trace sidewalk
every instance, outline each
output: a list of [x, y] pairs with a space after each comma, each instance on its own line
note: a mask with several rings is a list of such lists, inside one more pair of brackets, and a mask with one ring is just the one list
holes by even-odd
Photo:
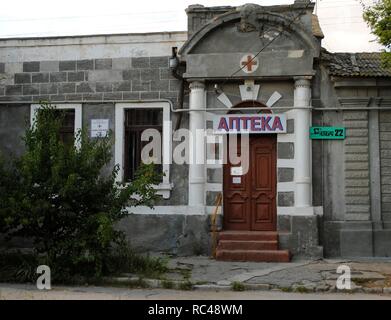
[[[294, 261], [290, 263], [265, 263], [243, 262], [223, 262], [200, 256], [201, 257], [191, 257], [171, 258], [169, 262], [169, 272], [160, 279], [141, 279], [147, 287], [158, 288], [176, 288], [186, 290], [234, 290], [238, 291], [247, 290], [280, 290], [286, 292], [337, 292], [336, 281], [341, 274], [336, 273], [339, 265], [346, 265], [350, 267], [352, 280], [350, 292], [391, 294], [391, 259], [334, 260], [330, 259], [311, 261]], [[116, 278], [113, 281], [122, 282], [141, 280], [128, 274], [128, 277]]]

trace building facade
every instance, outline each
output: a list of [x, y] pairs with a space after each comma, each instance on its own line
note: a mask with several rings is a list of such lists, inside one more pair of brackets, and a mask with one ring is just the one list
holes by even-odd
[[[238, 7], [206, 7], [195, 5], [187, 8], [188, 32], [110, 35], [0, 40], [0, 151], [6, 155], [23, 153], [21, 136], [44, 100], [69, 111], [68, 133], [86, 127], [94, 138], [103, 130], [112, 129], [115, 138], [112, 163], [121, 165], [117, 181], [131, 181], [140, 161], [142, 149], [141, 137], [144, 129], [155, 129], [161, 136], [161, 163], [159, 167], [165, 174], [157, 190], [160, 197], [153, 209], [141, 207], [129, 208], [129, 215], [117, 226], [126, 232], [132, 246], [141, 251], [148, 250], [183, 255], [210, 254], [213, 246], [213, 228], [221, 232], [217, 255], [222, 259], [269, 261], [286, 261], [291, 256], [327, 257], [374, 256], [391, 256], [391, 71], [382, 68], [379, 53], [329, 53], [320, 46], [323, 36], [317, 17], [313, 14], [314, 4], [304, 0], [297, 0], [291, 5], [263, 7], [251, 4]], [[223, 160], [228, 145], [239, 149], [244, 142], [234, 144], [231, 133], [241, 128], [249, 146], [240, 163]], [[343, 129], [345, 136], [340, 139], [310, 139], [311, 127], [330, 127]], [[182, 145], [187, 145], [190, 156], [183, 161], [176, 161]], [[215, 215], [220, 194], [223, 202]], [[186, 140], [186, 131], [193, 137]], [[216, 132], [216, 126], [226, 132]]]

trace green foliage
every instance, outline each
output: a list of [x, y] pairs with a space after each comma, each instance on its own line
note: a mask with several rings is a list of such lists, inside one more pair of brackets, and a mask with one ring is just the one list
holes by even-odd
[[182, 281], [179, 285], [179, 288], [180, 290], [189, 291], [193, 289], [193, 283], [192, 285], [191, 281], [187, 280], [183, 282]]
[[0, 282], [15, 282], [20, 283], [31, 282], [31, 283], [35, 282], [37, 277], [36, 270], [37, 266], [41, 264], [37, 256], [30, 254], [23, 254], [19, 252], [12, 253], [0, 253]]
[[382, 58], [383, 65], [388, 68], [391, 68], [391, 8], [391, 0], [378, 0], [375, 5], [371, 6], [366, 6], [362, 3], [364, 10], [363, 16], [365, 20], [371, 29], [373, 34], [377, 36], [379, 43], [386, 47], [386, 52], [383, 53]]
[[294, 291], [300, 293], [307, 293], [311, 292], [311, 290], [303, 286], [299, 286], [295, 288]]
[[60, 139], [60, 130], [65, 114], [46, 104], [38, 113], [34, 126], [27, 130], [24, 139], [26, 151], [10, 168], [5, 168], [4, 162], [0, 162], [0, 232], [6, 232], [9, 239], [18, 236], [33, 239], [35, 252], [43, 262], [51, 267], [53, 278], [62, 276], [79, 274], [98, 277], [108, 268], [108, 259], [115, 248], [122, 248], [124, 241], [123, 233], [115, 229], [115, 224], [126, 215], [125, 206], [152, 205], [156, 197], [153, 185], [158, 183], [162, 178], [155, 173], [154, 165], [142, 165], [136, 175], [136, 179], [129, 185], [116, 184], [115, 178], [119, 169], [116, 165], [109, 175], [103, 173], [111, 158], [112, 137], [93, 139], [89, 139], [87, 131], [81, 130], [77, 133], [74, 144], [66, 143]]
[[173, 281], [169, 280], [163, 280], [162, 279], [161, 284], [164, 289], [174, 289], [175, 287], [175, 285]]
[[157, 277], [167, 272], [168, 270], [167, 264], [168, 262], [166, 259], [150, 257], [149, 255], [144, 255], [136, 254], [132, 249], [127, 246], [120, 246], [122, 247], [109, 255], [106, 262], [105, 267], [106, 267], [105, 274], [114, 274], [119, 275], [123, 273], [134, 273], [141, 274], [146, 277]]
[[231, 289], [234, 291], [244, 291], [245, 289], [245, 288], [244, 284], [240, 282], [234, 281], [231, 285]]

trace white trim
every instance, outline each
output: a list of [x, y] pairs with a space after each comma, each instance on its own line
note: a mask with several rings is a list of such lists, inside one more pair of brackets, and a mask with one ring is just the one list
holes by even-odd
[[222, 192], [223, 190], [222, 183], [206, 183], [206, 187], [205, 190], [207, 191], [218, 192]]
[[291, 192], [295, 191], [296, 186], [295, 182], [278, 182], [277, 185], [277, 192]]
[[295, 167], [296, 162], [295, 159], [277, 159], [277, 168], [295, 168], [296, 166]]
[[167, 215], [205, 215], [205, 207], [194, 206], [182, 205], [177, 206], [154, 206], [152, 209], [146, 206], [130, 207], [125, 207], [129, 214], [133, 214], [146, 215], [152, 214]]
[[290, 142], [295, 143], [295, 135], [293, 134], [280, 134], [282, 135], [278, 138], [278, 142]]
[[251, 100], [257, 100], [260, 88], [260, 85], [256, 85], [254, 84], [254, 80], [245, 80], [243, 85], [239, 85], [239, 87], [241, 98], [242, 101]]
[[168, 102], [149, 102], [127, 103], [115, 103], [115, 163], [119, 165], [119, 171], [116, 178], [116, 182], [122, 182], [124, 175], [124, 123], [125, 119], [124, 115], [126, 109], [143, 109], [147, 108], [156, 109], [163, 109], [163, 122], [162, 159], [163, 163], [162, 164], [164, 174], [163, 178], [163, 182], [156, 187], [158, 194], [163, 196], [164, 199], [168, 199], [173, 186], [170, 182], [170, 166], [172, 154], [172, 142], [171, 144], [172, 128], [170, 118], [170, 106]]
[[271, 107], [276, 103], [282, 98], [282, 96], [279, 92], [275, 91], [269, 98], [267, 102], [266, 101], [266, 106], [269, 107]]
[[234, 105], [232, 103], [226, 94], [224, 92], [220, 94], [217, 98], [223, 105], [229, 108], [230, 108]]
[[[127, 207], [126, 209], [129, 214], [149, 215], [149, 214], [170, 215], [198, 215], [211, 214], [215, 211], [215, 206], [206, 206], [203, 208], [184, 205], [180, 205], [178, 206], [156, 206], [152, 209], [148, 207], [144, 206], [136, 207]], [[277, 215], [280, 216], [284, 215], [297, 216], [313, 216], [314, 214], [319, 215], [323, 215], [323, 207], [312, 207], [308, 210], [303, 210], [299, 208], [291, 207], [277, 207]], [[224, 215], [220, 207], [217, 213], [219, 215]]]
[[321, 207], [282, 207], [278, 206], [277, 209], [277, 215], [281, 215], [302, 216], [307, 216], [322, 215], [323, 213], [323, 208]]
[[292, 207], [285, 207], [277, 206], [277, 216], [284, 215], [295, 215], [295, 211], [294, 209], [296, 208]]
[[[75, 111], [74, 130], [75, 138], [77, 133], [77, 132], [82, 129], [82, 104], [75, 104], [69, 103], [71, 104], [53, 104], [52, 106], [57, 109], [74, 109]], [[30, 122], [31, 126], [33, 126], [35, 122], [37, 111], [43, 106], [40, 104], [31, 104], [30, 109]], [[75, 140], [75, 144], [80, 142]], [[79, 147], [79, 145], [76, 146]]]
[[223, 164], [221, 163], [208, 163], [210, 164], [206, 164], [206, 168], [209, 169], [219, 169], [223, 168]]

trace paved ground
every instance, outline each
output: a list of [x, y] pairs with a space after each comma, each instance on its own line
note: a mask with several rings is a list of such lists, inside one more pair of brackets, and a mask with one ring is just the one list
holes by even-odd
[[[122, 288], [102, 287], [56, 287], [50, 292], [37, 291], [34, 286], [23, 286], [4, 284], [0, 286], [0, 298], [5, 299], [361, 299], [366, 298], [370, 299], [391, 298], [391, 259], [331, 260], [302, 261], [298, 260], [288, 263], [221, 262], [205, 257], [170, 258], [168, 265], [170, 271], [158, 279], [147, 279], [134, 275], [129, 274], [119, 278], [109, 279], [110, 284], [120, 284]], [[341, 291], [336, 287], [337, 279], [342, 275], [336, 272], [340, 265], [349, 266], [351, 274], [351, 287], [349, 291]], [[149, 289], [138, 289], [140, 285]], [[181, 290], [164, 290], [168, 288]], [[194, 289], [186, 292], [185, 289]]]
[[368, 294], [319, 293], [302, 294], [298, 293], [287, 293], [279, 291], [246, 291], [242, 292], [224, 291], [217, 292], [213, 291], [206, 292], [157, 289], [133, 289], [102, 287], [55, 287], [49, 291], [38, 291], [35, 286], [27, 285], [0, 284], [0, 300], [8, 299], [39, 300], [45, 299], [58, 300], [87, 300], [91, 299], [98, 300], [182, 300], [191, 300], [195, 299], [200, 300], [274, 300], [299, 299], [300, 300], [314, 299], [327, 300], [331, 299], [340, 300], [384, 299], [391, 300], [391, 296]]
[[337, 268], [342, 265], [348, 266], [351, 271], [352, 284], [351, 289], [358, 292], [378, 292], [391, 293], [391, 259], [334, 260], [330, 259], [312, 261], [308, 260], [299, 260], [288, 263], [260, 263], [238, 262], [223, 262], [214, 260], [207, 257], [172, 258], [168, 264], [172, 272], [167, 275], [167, 279], [177, 279], [185, 274], [193, 284], [223, 286], [231, 286], [235, 283], [240, 283], [248, 288], [274, 289], [278, 288], [286, 291], [315, 291], [336, 291], [336, 281], [341, 274], [337, 272]]

